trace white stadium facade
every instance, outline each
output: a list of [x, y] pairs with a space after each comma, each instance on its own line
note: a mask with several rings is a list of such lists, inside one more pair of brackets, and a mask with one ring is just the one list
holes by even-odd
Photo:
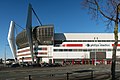
[[[114, 34], [112, 33], [55, 33], [54, 30], [54, 26], [52, 25], [45, 25], [41, 26], [37, 26], [32, 29], [33, 39], [33, 50], [34, 60], [35, 62], [37, 58], [39, 59], [39, 63], [44, 62], [50, 63], [49, 62], [53, 63], [57, 62], [62, 63], [66, 62], [70, 64], [94, 64], [95, 61], [100, 63], [103, 64], [109, 64], [111, 63], [113, 46], [114, 46]], [[21, 62], [24, 60], [24, 62], [32, 62], [30, 47], [29, 48], [26, 32], [26, 30], [24, 30], [18, 34], [16, 38], [17, 51], [16, 54], [13, 54], [17, 59], [20, 63]], [[120, 56], [120, 45], [119, 41], [116, 55], [118, 59]], [[37, 42], [37, 46], [36, 48], [36, 44]], [[120, 37], [120, 34], [119, 35]]]
[[[96, 63], [107, 64], [111, 64], [113, 47], [114, 45], [114, 34], [112, 33], [56, 33], [54, 30], [54, 25], [42, 25], [40, 21], [36, 15], [37, 19], [41, 25], [39, 26], [32, 27], [32, 10], [34, 14], [35, 12], [30, 4], [29, 3], [28, 12], [27, 22], [26, 25], [26, 29], [25, 29], [21, 32], [15, 36], [15, 22], [11, 21], [8, 36], [8, 40], [11, 50], [13, 54], [14, 59], [19, 62], [36, 62], [40, 63], [42, 62], [53, 63], [57, 63], [80, 64], [92, 64]], [[120, 57], [120, 38], [118, 38], [118, 43], [117, 52], [116, 54], [118, 60]], [[120, 36], [120, 33], [118, 33], [118, 36]]]

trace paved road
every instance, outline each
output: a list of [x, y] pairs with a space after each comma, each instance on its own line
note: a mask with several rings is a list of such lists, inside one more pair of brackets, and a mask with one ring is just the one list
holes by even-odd
[[[32, 80], [67, 80], [67, 75], [66, 73], [73, 73], [73, 71], [84, 70], [94, 70], [94, 74], [93, 78], [94, 77], [99, 75], [99, 77], [96, 77], [96, 79], [100, 77], [101, 74], [102, 76], [104, 73], [104, 77], [109, 77], [110, 73], [111, 65], [96, 65], [98, 66], [91, 65], [70, 65], [72, 66], [56, 67], [47, 67], [43, 68], [39, 67], [33, 68], [34, 67], [24, 68], [1, 68], [0, 71], [0, 80], [28, 80], [29, 76], [30, 75], [31, 75], [30, 78], [31, 76]], [[68, 77], [69, 75], [69, 80], [82, 80], [82, 77], [88, 78], [86, 77], [90, 78], [91, 76], [91, 72], [86, 72], [88, 73], [83, 73], [77, 74], [79, 73], [69, 74]], [[116, 68], [117, 71], [120, 70], [119, 67], [120, 69], [120, 65], [117, 65]], [[95, 80], [95, 78], [93, 79]], [[89, 80], [91, 79], [87, 79]]]

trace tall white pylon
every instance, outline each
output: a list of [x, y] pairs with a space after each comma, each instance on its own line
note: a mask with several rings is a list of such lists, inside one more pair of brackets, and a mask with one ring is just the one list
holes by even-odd
[[16, 51], [15, 38], [15, 25], [14, 21], [11, 21], [9, 30], [8, 35], [8, 42], [12, 53], [15, 60], [15, 62], [17, 57], [16, 56]]

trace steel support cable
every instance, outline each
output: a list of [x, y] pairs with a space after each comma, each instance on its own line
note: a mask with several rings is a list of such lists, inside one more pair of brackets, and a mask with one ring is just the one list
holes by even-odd
[[37, 19], [38, 25], [39, 23], [42, 27], [42, 24], [40, 20], [35, 12], [33, 8], [32, 9], [32, 10]]
[[25, 29], [16, 23], [14, 22], [17, 26], [24, 30], [25, 30]]

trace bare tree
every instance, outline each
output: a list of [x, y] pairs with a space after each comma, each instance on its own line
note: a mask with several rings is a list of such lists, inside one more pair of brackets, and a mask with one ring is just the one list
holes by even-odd
[[97, 20], [101, 20], [102, 19], [106, 24], [108, 28], [114, 24], [114, 38], [115, 40], [113, 48], [112, 60], [111, 71], [111, 76], [112, 80], [115, 80], [115, 75], [116, 61], [116, 53], [118, 42], [118, 31], [119, 23], [120, 17], [119, 19], [120, 15], [120, 0], [83, 0], [82, 2], [82, 6], [88, 9], [89, 14], [92, 15], [93, 18]]

